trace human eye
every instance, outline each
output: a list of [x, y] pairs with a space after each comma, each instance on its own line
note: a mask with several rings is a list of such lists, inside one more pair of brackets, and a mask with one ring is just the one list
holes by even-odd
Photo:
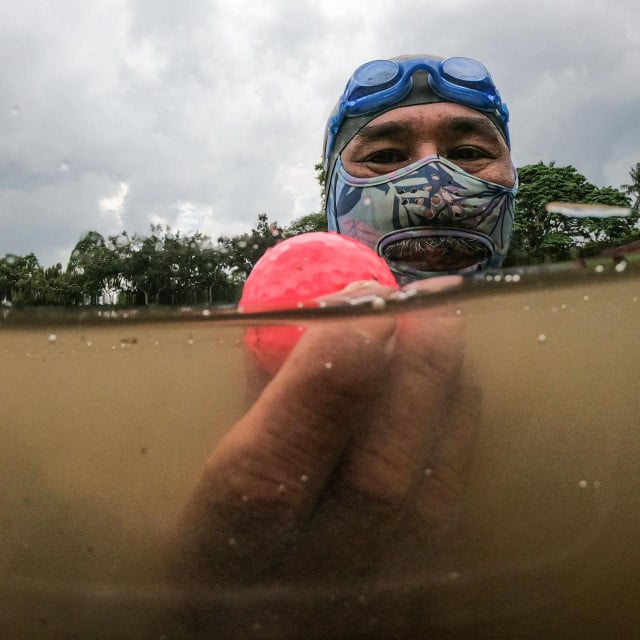
[[491, 154], [486, 150], [480, 147], [474, 146], [459, 146], [452, 149], [447, 153], [446, 157], [453, 161], [462, 161], [471, 162], [486, 159], [491, 157]]
[[370, 153], [365, 157], [364, 162], [371, 164], [386, 165], [405, 161], [407, 159], [407, 155], [402, 151], [395, 149], [382, 149]]

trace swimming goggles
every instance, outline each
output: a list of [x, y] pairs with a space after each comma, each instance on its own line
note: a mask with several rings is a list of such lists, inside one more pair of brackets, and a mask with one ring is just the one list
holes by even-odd
[[507, 124], [509, 117], [507, 105], [503, 103], [487, 69], [481, 62], [465, 57], [453, 57], [442, 60], [415, 58], [400, 61], [386, 60], [370, 61], [358, 67], [348, 82], [338, 104], [337, 111], [330, 121], [326, 151], [326, 159], [331, 156], [336, 136], [345, 118], [366, 115], [387, 109], [400, 101], [410, 93], [413, 83], [412, 76], [417, 71], [423, 70], [428, 72], [428, 83], [433, 92], [441, 98], [492, 114], [502, 123], [507, 143], [509, 144]]

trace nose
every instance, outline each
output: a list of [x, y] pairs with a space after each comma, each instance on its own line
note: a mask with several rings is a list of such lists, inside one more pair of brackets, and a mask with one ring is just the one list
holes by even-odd
[[435, 142], [431, 141], [424, 141], [416, 144], [414, 154], [415, 152], [415, 160], [419, 160], [427, 156], [434, 155], [438, 154], [439, 151], [438, 146]]

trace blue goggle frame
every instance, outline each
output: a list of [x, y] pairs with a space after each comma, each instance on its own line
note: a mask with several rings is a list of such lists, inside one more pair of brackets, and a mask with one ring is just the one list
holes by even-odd
[[413, 73], [421, 70], [428, 71], [428, 85], [439, 98], [493, 114], [502, 124], [508, 145], [509, 137], [507, 124], [509, 117], [507, 105], [503, 103], [487, 69], [481, 62], [465, 57], [452, 57], [442, 60], [423, 58], [414, 58], [400, 61], [376, 60], [361, 65], [350, 78], [339, 101], [337, 111], [329, 123], [325, 159], [329, 159], [335, 143], [335, 138], [345, 118], [365, 115], [385, 110], [402, 100], [411, 91]]

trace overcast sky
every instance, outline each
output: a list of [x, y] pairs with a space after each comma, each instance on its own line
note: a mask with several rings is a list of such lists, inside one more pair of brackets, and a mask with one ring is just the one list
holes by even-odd
[[215, 237], [248, 231], [262, 211], [282, 225], [321, 206], [313, 165], [320, 160], [324, 126], [329, 112], [354, 68], [366, 60], [416, 52], [475, 57], [486, 64], [511, 110], [514, 157], [517, 166], [541, 160], [573, 165], [595, 184], [620, 186], [640, 156], [640, 4], [635, 0], [252, 0], [99, 0], [0, 0], [0, 254], [35, 252], [44, 266], [67, 261], [74, 243], [89, 229], [107, 235], [122, 231], [146, 233], [151, 222], [162, 222], [189, 233], [198, 230]]

